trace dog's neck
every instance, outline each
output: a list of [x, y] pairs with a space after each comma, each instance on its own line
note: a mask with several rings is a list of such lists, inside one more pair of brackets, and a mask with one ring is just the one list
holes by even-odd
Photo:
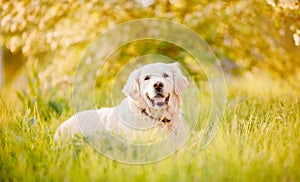
[[148, 113], [147, 114], [147, 110], [145, 109], [140, 109], [142, 114], [143, 114], [153, 120], [162, 121], [160, 122], [167, 123], [171, 122], [171, 119], [167, 119], [166, 117], [159, 118], [155, 118]]

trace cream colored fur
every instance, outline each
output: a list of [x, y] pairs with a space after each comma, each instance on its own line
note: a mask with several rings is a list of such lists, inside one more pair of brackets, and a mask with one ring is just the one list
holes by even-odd
[[[82, 134], [90, 136], [95, 135], [101, 131], [107, 131], [124, 139], [131, 142], [141, 141], [146, 142], [150, 142], [159, 140], [163, 137], [170, 135], [170, 140], [176, 140], [180, 141], [185, 140], [188, 135], [188, 131], [182, 116], [181, 105], [181, 95], [184, 89], [188, 86], [188, 82], [181, 72], [178, 63], [167, 64], [163, 63], [156, 63], [147, 65], [135, 70], [131, 73], [122, 92], [127, 96], [119, 105], [113, 108], [104, 108], [97, 110], [90, 110], [79, 112], [60, 125], [55, 134], [55, 141], [66, 138], [71, 138], [76, 134]], [[163, 87], [160, 93], [165, 97], [157, 99], [157, 93], [153, 85], [156, 83], [162, 83]], [[161, 100], [165, 101], [163, 106]], [[162, 120], [170, 122], [162, 122]]]

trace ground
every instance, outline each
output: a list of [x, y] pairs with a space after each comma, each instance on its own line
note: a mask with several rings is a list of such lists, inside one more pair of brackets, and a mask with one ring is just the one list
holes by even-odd
[[61, 113], [54, 110], [46, 114], [44, 110], [47, 105], [39, 104], [38, 98], [32, 106], [23, 105], [21, 99], [15, 96], [16, 91], [10, 88], [3, 89], [0, 93], [0, 120], [0, 143], [0, 181], [300, 181], [300, 104], [297, 95], [289, 89], [284, 89], [282, 85], [268, 81], [263, 82], [244, 80], [231, 81], [230, 77], [227, 81], [227, 101], [225, 114], [222, 120], [220, 128], [214, 140], [204, 150], [200, 149], [197, 131], [194, 131], [188, 143], [174, 155], [153, 164], [141, 165], [130, 165], [111, 160], [101, 155], [88, 145], [80, 143], [67, 144], [59, 147], [53, 140], [54, 130], [71, 115], [72, 111], [62, 104]]

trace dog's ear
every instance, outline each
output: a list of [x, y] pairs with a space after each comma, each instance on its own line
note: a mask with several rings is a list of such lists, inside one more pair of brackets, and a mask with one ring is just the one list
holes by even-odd
[[173, 77], [174, 89], [176, 94], [179, 95], [183, 92], [184, 89], [188, 87], [189, 83], [187, 79], [182, 73], [180, 69], [180, 64], [177, 62], [173, 63], [172, 64], [172, 69]]
[[139, 77], [139, 68], [138, 70], [134, 70], [129, 76], [127, 82], [123, 88], [122, 92], [127, 96], [130, 96], [132, 99], [137, 100], [140, 98]]

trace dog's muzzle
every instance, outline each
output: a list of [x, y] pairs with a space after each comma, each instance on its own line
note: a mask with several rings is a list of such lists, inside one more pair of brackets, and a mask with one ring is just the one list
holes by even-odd
[[162, 106], [167, 105], [169, 101], [170, 95], [169, 93], [167, 96], [163, 96], [163, 95], [159, 93], [157, 94], [152, 98], [151, 99], [147, 93], [147, 97], [150, 101], [153, 107], [156, 105], [161, 107]]

